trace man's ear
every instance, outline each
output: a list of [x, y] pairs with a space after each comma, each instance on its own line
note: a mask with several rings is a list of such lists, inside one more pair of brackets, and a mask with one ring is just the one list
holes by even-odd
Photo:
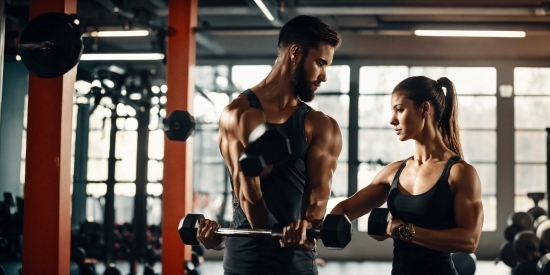
[[292, 62], [297, 62], [300, 60], [301, 56], [301, 50], [299, 46], [295, 44], [293, 44], [289, 46], [289, 50], [290, 58]]

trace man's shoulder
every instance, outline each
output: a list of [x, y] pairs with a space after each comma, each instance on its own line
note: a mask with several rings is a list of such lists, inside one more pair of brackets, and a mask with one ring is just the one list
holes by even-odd
[[320, 127], [322, 128], [329, 127], [338, 126], [338, 124], [336, 120], [328, 115], [320, 111], [311, 108], [306, 117], [306, 123], [308, 122], [312, 124], [316, 128]]

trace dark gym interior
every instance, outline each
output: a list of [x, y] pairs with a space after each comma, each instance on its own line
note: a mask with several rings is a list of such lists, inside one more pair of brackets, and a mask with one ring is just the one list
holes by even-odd
[[[399, 142], [390, 123], [390, 95], [395, 84], [410, 76], [447, 77], [455, 83], [459, 97], [461, 135], [465, 160], [475, 167], [481, 180], [484, 221], [482, 234], [475, 255], [456, 255], [455, 265], [462, 265], [465, 274], [550, 274], [550, 222], [545, 221], [550, 207], [550, 35], [550, 2], [538, 0], [337, 0], [0, 0], [0, 194], [0, 274], [223, 274], [223, 252], [183, 244], [177, 231], [181, 218], [192, 212], [229, 227], [233, 212], [230, 176], [218, 146], [219, 116], [224, 107], [241, 92], [257, 84], [270, 72], [277, 54], [277, 39], [281, 26], [297, 15], [315, 15], [340, 33], [343, 41], [327, 71], [327, 81], [322, 84], [310, 106], [336, 119], [342, 131], [343, 147], [333, 179], [327, 213], [338, 203], [369, 184], [379, 170], [392, 161], [408, 158], [414, 151], [414, 141]], [[342, 250], [332, 250], [317, 244], [319, 274], [391, 274], [392, 241], [379, 242], [368, 236], [369, 214], [351, 223], [354, 238]], [[521, 270], [526, 262], [544, 267], [537, 272]], [[46, 33], [55, 35], [55, 46], [41, 42]], [[535, 252], [514, 247], [535, 245]], [[70, 23], [47, 26], [58, 20]], [[55, 18], [45, 18], [55, 12]]]

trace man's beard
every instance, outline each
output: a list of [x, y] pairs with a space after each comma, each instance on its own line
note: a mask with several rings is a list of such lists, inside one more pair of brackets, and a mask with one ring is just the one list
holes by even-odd
[[315, 95], [314, 91], [312, 88], [312, 83], [308, 83], [305, 70], [302, 60], [292, 74], [292, 82], [294, 86], [295, 91], [300, 100], [306, 102], [310, 102], [314, 99]]

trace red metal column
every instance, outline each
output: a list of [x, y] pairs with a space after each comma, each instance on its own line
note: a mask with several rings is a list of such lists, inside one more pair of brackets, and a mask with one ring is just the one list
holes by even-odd
[[[192, 152], [193, 148], [192, 136], [185, 142], [170, 141], [165, 137], [163, 188], [163, 206], [162, 229], [163, 239], [162, 274], [184, 274], [184, 259], [190, 259], [191, 251], [189, 246], [185, 247], [182, 243], [177, 232], [178, 223], [181, 218], [192, 210]], [[167, 54], [167, 84], [168, 88], [166, 110], [168, 115], [175, 109], [186, 110], [193, 114], [194, 76], [194, 70], [196, 58], [196, 43], [194, 31], [197, 23], [198, 0], [171, 0], [169, 4]]]
[[[49, 79], [41, 79], [30, 73], [29, 82], [27, 125], [27, 141], [24, 197], [25, 201], [25, 209], [23, 235], [23, 264], [22, 268], [24, 274], [69, 274], [71, 230], [71, 221], [70, 217], [71, 205], [70, 185], [72, 118], [74, 84], [76, 77], [76, 67], [60, 77]], [[76, 13], [76, 0], [31, 0], [30, 9], [30, 15], [31, 19], [43, 13], [50, 12], [62, 12], [72, 14]]]

